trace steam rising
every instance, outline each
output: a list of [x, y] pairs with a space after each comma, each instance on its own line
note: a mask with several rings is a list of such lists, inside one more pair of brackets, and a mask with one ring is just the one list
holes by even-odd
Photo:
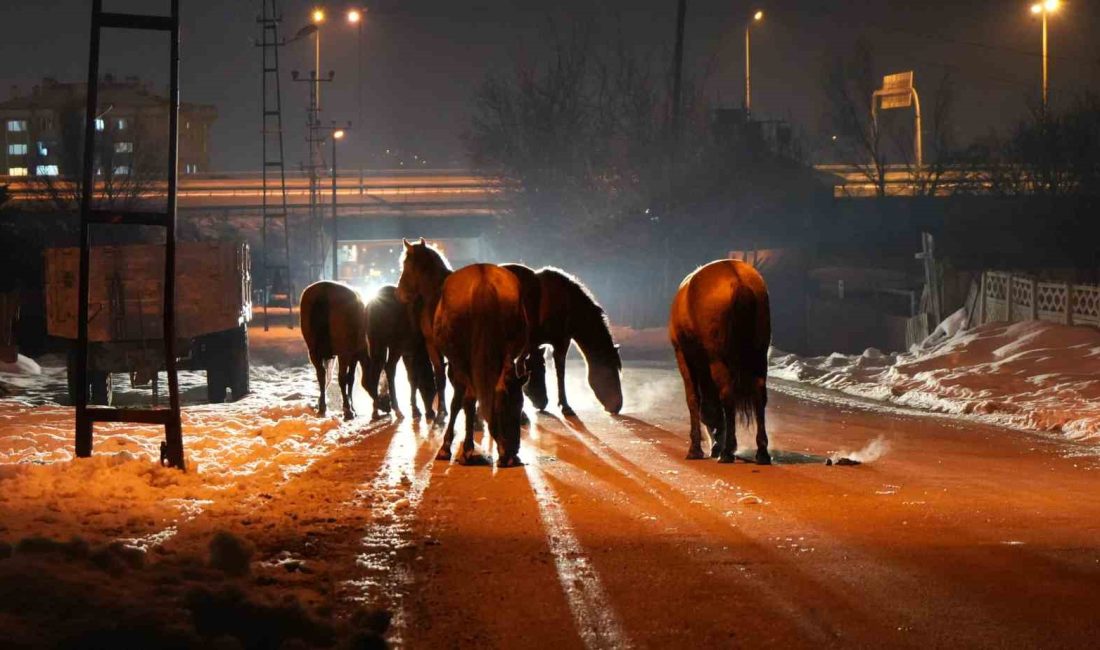
[[890, 450], [890, 442], [881, 434], [862, 448], [854, 452], [848, 451], [841, 451], [832, 455], [831, 459], [835, 462], [842, 458], [846, 458], [863, 464], [876, 461], [885, 455]]

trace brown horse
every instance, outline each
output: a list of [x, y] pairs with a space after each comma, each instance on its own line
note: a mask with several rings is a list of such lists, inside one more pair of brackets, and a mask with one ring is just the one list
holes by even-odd
[[410, 386], [412, 416], [417, 419], [421, 415], [417, 403], [417, 392], [421, 395], [429, 419], [434, 419], [435, 413], [432, 404], [435, 394], [434, 372], [427, 354], [424, 338], [420, 330], [418, 305], [406, 305], [398, 300], [396, 285], [384, 285], [367, 304], [368, 321], [367, 330], [370, 352], [370, 364], [364, 371], [364, 385], [371, 396], [376, 400], [373, 418], [379, 418], [378, 386], [381, 373], [385, 371], [388, 388], [388, 400], [382, 400], [381, 405], [386, 407], [390, 403], [397, 417], [402, 417], [395, 395], [395, 376], [397, 361], [403, 361]]
[[441, 422], [447, 414], [445, 398], [446, 370], [443, 357], [433, 334], [433, 321], [444, 283], [454, 271], [442, 253], [427, 244], [421, 237], [415, 244], [403, 239], [402, 270], [397, 289], [397, 298], [406, 305], [419, 305], [419, 323], [429, 358], [434, 371], [436, 393], [438, 400], [437, 422]]
[[[576, 342], [586, 362], [588, 383], [607, 412], [618, 414], [623, 404], [621, 381], [621, 361], [618, 348], [614, 343], [605, 312], [586, 287], [576, 278], [560, 269], [546, 267], [534, 274], [540, 284], [538, 317], [532, 335], [530, 377], [524, 391], [539, 410], [544, 410], [548, 402], [545, 380], [545, 360], [536, 351], [538, 346], [548, 344], [552, 346], [556, 372], [559, 404], [563, 415], [571, 416], [575, 414], [568, 402], [565, 389], [565, 364], [570, 342]], [[507, 264], [505, 268], [521, 274], [531, 270], [521, 265]]]
[[767, 353], [771, 338], [769, 297], [764, 280], [752, 266], [736, 260], [719, 260], [703, 266], [687, 276], [680, 286], [671, 307], [669, 333], [684, 383], [691, 424], [688, 459], [702, 459], [700, 420], [712, 430], [712, 457], [718, 457], [720, 462], [733, 462], [737, 446], [735, 428], [738, 418], [747, 423], [754, 413], [757, 429], [756, 463], [769, 465], [768, 438], [765, 427]]
[[346, 285], [327, 281], [321, 281], [310, 285], [303, 292], [299, 302], [301, 331], [309, 353], [310, 360], [315, 369], [320, 392], [317, 410], [320, 417], [326, 414], [326, 393], [329, 363], [334, 356], [337, 360], [337, 377], [343, 401], [343, 411], [345, 419], [352, 419], [355, 415], [352, 402], [352, 395], [356, 366], [370, 362], [366, 328], [367, 319], [366, 306], [358, 292]]
[[[452, 274], [445, 280], [433, 322], [434, 338], [450, 366], [450, 376], [455, 392], [455, 408], [461, 398], [465, 415], [466, 435], [459, 458], [461, 462], [473, 462], [475, 419], [485, 420], [489, 432], [498, 447], [498, 467], [511, 467], [523, 464], [518, 457], [522, 408], [523, 358], [526, 354], [529, 332], [522, 299], [522, 286], [516, 275], [494, 265], [474, 264]], [[450, 460], [456, 414], [452, 412], [438, 460]]]

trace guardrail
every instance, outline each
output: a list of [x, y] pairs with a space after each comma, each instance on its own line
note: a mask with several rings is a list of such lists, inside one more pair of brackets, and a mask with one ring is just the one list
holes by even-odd
[[1042, 282], [1031, 276], [986, 270], [982, 275], [981, 298], [981, 323], [998, 322], [1018, 322], [1032, 320], [1040, 320], [1070, 325], [1089, 325], [1100, 328], [1100, 285]]

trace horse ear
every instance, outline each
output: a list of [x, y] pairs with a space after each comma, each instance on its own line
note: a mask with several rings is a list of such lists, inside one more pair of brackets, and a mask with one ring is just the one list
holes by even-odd
[[422, 246], [426, 245], [426, 242], [424, 238], [420, 236], [418, 244]]
[[621, 345], [619, 344], [614, 344], [613, 346], [615, 350], [619, 350], [621, 349]]
[[403, 238], [403, 243], [404, 247], [407, 251], [411, 249], [412, 248], [412, 244], [405, 238]]

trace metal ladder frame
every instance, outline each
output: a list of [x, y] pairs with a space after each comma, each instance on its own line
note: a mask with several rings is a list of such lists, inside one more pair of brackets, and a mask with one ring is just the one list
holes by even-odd
[[[257, 20], [261, 25], [261, 42], [256, 44], [262, 51], [261, 91], [262, 95], [262, 205], [261, 266], [264, 270], [263, 314], [265, 331], [269, 330], [268, 311], [273, 283], [273, 272], [283, 270], [287, 286], [290, 315], [288, 326], [293, 329], [293, 311], [295, 299], [294, 283], [291, 274], [291, 262], [289, 242], [289, 217], [286, 190], [286, 180], [280, 79], [279, 48], [285, 45], [287, 41], [279, 39], [278, 26], [282, 19], [276, 7], [276, 0], [261, 0], [261, 15]], [[272, 263], [273, 256], [269, 255], [268, 230], [270, 221], [280, 221], [283, 232], [283, 263]], [[281, 212], [268, 212], [269, 167], [278, 167], [278, 190], [281, 197]], [[268, 160], [269, 137], [273, 135], [277, 135], [278, 160]], [[274, 97], [269, 96], [269, 75], [273, 77]], [[273, 110], [269, 105], [271, 100], [275, 101]], [[275, 123], [269, 126], [269, 120]]]
[[[102, 12], [102, 0], [93, 0], [84, 135], [80, 232], [80, 266], [78, 318], [76, 416], [75, 444], [77, 457], [89, 457], [92, 452], [93, 427], [95, 422], [119, 422], [162, 425], [165, 429], [165, 440], [161, 445], [161, 464], [181, 469], [185, 468], [183, 449], [177, 369], [175, 327], [176, 226], [178, 170], [179, 70], [179, 0], [171, 0], [171, 14], [164, 16]], [[100, 224], [153, 226], [165, 227], [165, 273], [163, 287], [163, 340], [169, 391], [169, 408], [125, 409], [88, 406], [88, 336], [90, 272], [90, 226]], [[170, 96], [167, 204], [165, 212], [104, 210], [92, 208], [95, 189], [95, 123], [99, 90], [99, 63], [101, 31], [105, 28], [169, 32], [170, 38]]]

